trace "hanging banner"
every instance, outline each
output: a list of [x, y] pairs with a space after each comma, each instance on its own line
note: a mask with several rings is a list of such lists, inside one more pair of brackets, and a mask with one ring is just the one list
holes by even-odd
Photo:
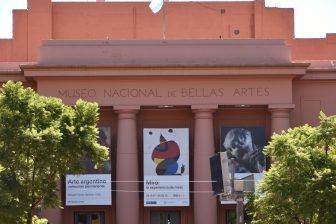
[[[99, 144], [104, 146], [108, 148], [110, 152], [111, 148], [111, 127], [107, 126], [100, 126], [99, 129], [99, 136], [98, 140]], [[109, 160], [105, 161], [102, 167], [98, 169], [94, 170], [94, 173], [111, 174], [111, 159], [109, 156]]]
[[[112, 205], [111, 182], [111, 160], [105, 161], [102, 167], [98, 168], [95, 167], [95, 163], [89, 160], [84, 158], [82, 162], [85, 168], [85, 174], [75, 175], [66, 175], [66, 206], [89, 205]], [[103, 145], [110, 149], [111, 145], [111, 128], [107, 126], [102, 126], [104, 127], [99, 127], [99, 136], [98, 140], [99, 144]]]
[[66, 206], [83, 205], [111, 205], [111, 174], [86, 174], [84, 175], [66, 175]]
[[144, 146], [144, 206], [189, 206], [189, 132], [189, 128], [167, 128], [163, 129], [151, 128], [146, 128], [143, 130]]
[[[263, 148], [265, 145], [265, 128], [260, 126], [248, 126], [240, 127], [222, 126], [221, 129], [221, 152], [226, 152], [229, 160], [234, 159], [235, 161], [235, 179], [251, 179], [246, 181], [252, 181], [255, 185], [261, 180], [263, 176], [263, 172], [266, 168], [266, 158], [263, 152]], [[236, 202], [228, 198], [228, 200], [221, 200], [221, 204], [232, 204]], [[229, 162], [229, 166], [230, 174], [232, 166]]]

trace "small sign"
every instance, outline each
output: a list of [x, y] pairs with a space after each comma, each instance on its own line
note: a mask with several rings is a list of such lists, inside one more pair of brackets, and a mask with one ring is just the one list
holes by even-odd
[[231, 194], [231, 185], [228, 165], [229, 161], [225, 152], [221, 152], [216, 154], [210, 158], [210, 164], [211, 174], [212, 186], [213, 194], [216, 195], [220, 194], [229, 195]]
[[112, 205], [111, 184], [111, 174], [86, 174], [84, 175], [66, 175], [66, 206], [89, 205]]

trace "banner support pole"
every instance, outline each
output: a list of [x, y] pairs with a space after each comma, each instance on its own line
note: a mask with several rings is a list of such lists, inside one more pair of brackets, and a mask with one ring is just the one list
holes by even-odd
[[162, 27], [163, 33], [163, 40], [166, 40], [166, 9], [168, 2], [167, 0], [164, 0], [163, 13], [163, 25], [162, 23], [163, 29]]

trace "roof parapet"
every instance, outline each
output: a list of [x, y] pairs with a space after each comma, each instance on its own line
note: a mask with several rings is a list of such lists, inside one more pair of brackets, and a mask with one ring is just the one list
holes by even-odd
[[39, 51], [37, 65], [70, 65], [74, 64], [79, 65], [143, 65], [154, 64], [169, 65], [195, 65], [200, 64], [217, 65], [254, 64], [258, 65], [263, 64], [291, 64], [291, 48], [284, 40], [266, 39], [255, 40], [245, 39], [238, 40], [169, 40], [165, 41], [161, 40], [49, 40], [43, 41]]

